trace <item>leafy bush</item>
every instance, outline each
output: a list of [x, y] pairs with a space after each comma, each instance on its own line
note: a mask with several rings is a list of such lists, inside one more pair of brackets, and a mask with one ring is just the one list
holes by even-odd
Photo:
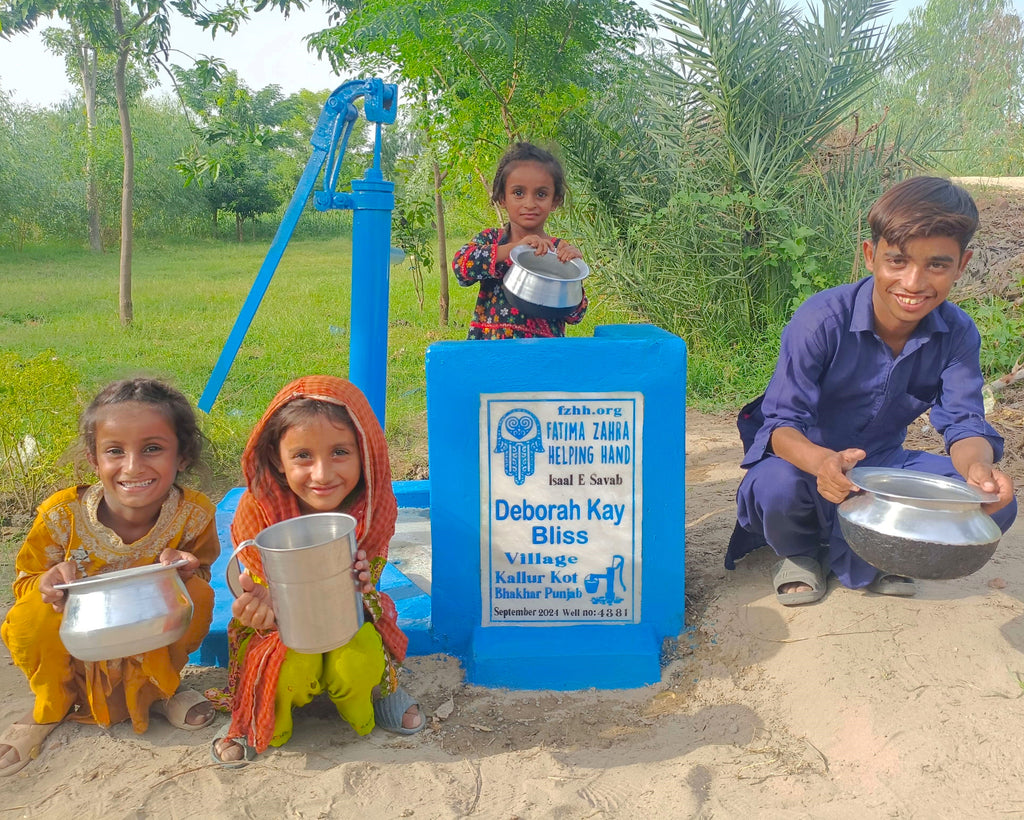
[[975, 320], [983, 339], [981, 354], [981, 364], [987, 380], [997, 378], [1010, 372], [1014, 365], [1024, 354], [1024, 312], [1020, 305], [995, 297], [990, 297], [984, 300], [974, 299], [965, 300], [959, 304]]
[[23, 359], [13, 353], [0, 353], [0, 516], [7, 517], [14, 511], [28, 512], [41, 502], [50, 491], [74, 481], [74, 467], [65, 456], [77, 434], [77, 420], [82, 404], [78, 389], [81, 376], [50, 351], [45, 351], [30, 359]]

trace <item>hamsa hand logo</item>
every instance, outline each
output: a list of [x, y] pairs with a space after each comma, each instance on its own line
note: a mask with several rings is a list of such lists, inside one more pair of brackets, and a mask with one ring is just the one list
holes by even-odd
[[498, 422], [496, 446], [494, 452], [504, 454], [504, 470], [507, 475], [513, 478], [515, 484], [522, 485], [527, 477], [533, 474], [535, 467], [535, 454], [543, 451], [540, 422], [533, 413], [523, 408], [515, 408], [505, 413]]

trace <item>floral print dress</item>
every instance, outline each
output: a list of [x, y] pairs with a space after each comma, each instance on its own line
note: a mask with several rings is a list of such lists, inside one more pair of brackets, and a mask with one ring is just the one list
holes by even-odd
[[[491, 228], [479, 233], [473, 241], [462, 247], [454, 257], [452, 268], [460, 285], [467, 287], [479, 282], [480, 288], [467, 339], [501, 339], [547, 337], [564, 337], [566, 324], [577, 324], [582, 320], [588, 305], [585, 293], [579, 306], [563, 320], [551, 320], [526, 316], [507, 300], [500, 282], [511, 266], [509, 261], [497, 262], [497, 246], [508, 242], [509, 234], [505, 228]], [[561, 241], [554, 239], [556, 245]]]

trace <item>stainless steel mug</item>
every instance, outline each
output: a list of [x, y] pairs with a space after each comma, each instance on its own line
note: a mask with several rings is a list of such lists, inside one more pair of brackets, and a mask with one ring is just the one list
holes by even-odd
[[242, 593], [238, 580], [239, 570], [238, 554], [244, 547], [255, 545], [259, 552], [270, 594], [281, 639], [285, 646], [298, 652], [309, 654], [321, 653], [340, 647], [349, 641], [363, 624], [362, 596], [352, 572], [357, 546], [355, 532], [357, 521], [345, 513], [318, 513], [301, 516], [274, 524], [260, 531], [255, 538], [243, 542], [234, 550], [226, 570], [226, 582], [236, 598]]

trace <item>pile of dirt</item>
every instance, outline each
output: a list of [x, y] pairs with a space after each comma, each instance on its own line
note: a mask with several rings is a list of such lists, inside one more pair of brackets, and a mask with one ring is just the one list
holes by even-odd
[[[974, 254], [964, 275], [953, 292], [954, 300], [998, 298], [1012, 302], [1019, 308], [1024, 307], [1024, 178], [1003, 178], [997, 186], [967, 178], [958, 180], [972, 192], [979, 209], [980, 225], [971, 244]], [[1002, 469], [1013, 478], [1017, 486], [1024, 486], [1024, 382], [1018, 382], [996, 393], [996, 407], [987, 417], [1005, 438], [1005, 451], [1001, 465]], [[925, 449], [933, 449], [938, 438], [923, 420], [912, 429], [908, 439], [910, 446]], [[1019, 343], [1019, 361], [1024, 362], [1024, 338]], [[940, 441], [936, 452], [942, 452]]]
[[1024, 188], [970, 187], [979, 209], [980, 225], [970, 246], [974, 249], [973, 257], [955, 291], [956, 299], [977, 298], [994, 296], [1021, 304], [1024, 300]]

